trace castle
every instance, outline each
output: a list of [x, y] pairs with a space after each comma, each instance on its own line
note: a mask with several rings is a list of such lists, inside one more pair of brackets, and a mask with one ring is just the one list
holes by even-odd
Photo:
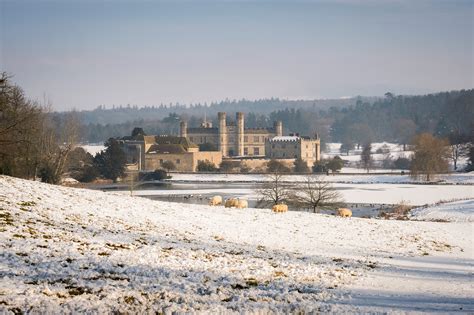
[[199, 128], [188, 128], [186, 121], [181, 121], [180, 126], [180, 136], [189, 139], [189, 141], [198, 145], [207, 144], [212, 146], [226, 157], [242, 157], [246, 156], [265, 157], [265, 142], [270, 139], [277, 136], [282, 136], [283, 132], [282, 121], [275, 121], [273, 128], [245, 128], [244, 123], [244, 113], [240, 112], [236, 112], [236, 118], [235, 122], [226, 123], [226, 112], [218, 112], [218, 127], [213, 127], [211, 123], [204, 121]]

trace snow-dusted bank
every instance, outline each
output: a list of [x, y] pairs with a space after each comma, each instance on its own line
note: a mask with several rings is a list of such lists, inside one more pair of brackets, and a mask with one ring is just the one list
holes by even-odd
[[350, 312], [435, 312], [474, 311], [472, 295], [472, 222], [450, 223], [343, 218], [299, 212], [276, 214], [264, 209], [235, 209], [162, 202], [95, 191], [61, 187], [0, 176], [0, 276], [0, 313], [24, 311], [37, 312], [158, 312], [286, 312], [309, 311]]

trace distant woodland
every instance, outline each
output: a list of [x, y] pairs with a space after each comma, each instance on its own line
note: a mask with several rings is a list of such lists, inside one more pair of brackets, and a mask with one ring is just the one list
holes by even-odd
[[[246, 112], [245, 119], [246, 127], [261, 127], [272, 126], [274, 120], [282, 120], [285, 133], [295, 132], [304, 135], [313, 135], [318, 132], [324, 142], [350, 142], [356, 144], [378, 141], [388, 141], [408, 144], [415, 134], [426, 132], [436, 136], [448, 138], [457, 135], [472, 140], [474, 136], [474, 89], [417, 96], [405, 96], [388, 93], [382, 98], [371, 98], [359, 97], [347, 99], [304, 101], [290, 101], [277, 99], [228, 101], [209, 104], [197, 104], [188, 106], [175, 104], [144, 107], [130, 106], [115, 106], [108, 108], [101, 106], [91, 111], [82, 111], [78, 113], [83, 125], [81, 136], [82, 142], [101, 143], [112, 137], [128, 135], [134, 127], [142, 127], [147, 134], [179, 134], [179, 120], [187, 120], [190, 127], [198, 126], [205, 117], [216, 125], [217, 112], [223, 111], [228, 113], [228, 119], [233, 120], [237, 111]], [[67, 113], [55, 113], [57, 120]]]

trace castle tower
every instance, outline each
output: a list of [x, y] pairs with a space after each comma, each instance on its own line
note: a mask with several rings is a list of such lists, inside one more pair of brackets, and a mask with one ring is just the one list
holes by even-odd
[[275, 136], [282, 136], [283, 134], [283, 130], [282, 121], [276, 121], [274, 122]]
[[240, 112], [237, 112], [236, 115], [237, 128], [236, 129], [236, 145], [237, 149], [236, 152], [238, 156], [243, 156], [244, 154], [244, 113]]
[[227, 144], [228, 139], [227, 138], [226, 114], [225, 112], [224, 112], [219, 112], [218, 115], [218, 124], [219, 122], [218, 129], [219, 140], [218, 141], [219, 145], [218, 147], [219, 151], [221, 151], [223, 156], [227, 156], [228, 155]]
[[188, 138], [187, 137], [187, 123], [188, 122], [182, 121], [180, 123], [180, 137]]

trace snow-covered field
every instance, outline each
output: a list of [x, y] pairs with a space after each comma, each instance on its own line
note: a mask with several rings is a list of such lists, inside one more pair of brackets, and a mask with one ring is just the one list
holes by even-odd
[[454, 202], [449, 203], [445, 203], [430, 207], [423, 207], [412, 210], [411, 215], [411, 219], [423, 220], [459, 222], [474, 222], [474, 198], [469, 200], [465, 200]]
[[154, 312], [240, 312], [358, 312], [474, 312], [472, 275], [473, 269], [472, 222], [455, 222], [449, 223], [345, 218], [298, 212], [276, 214], [264, 209], [235, 209], [153, 201], [144, 198], [55, 186], [0, 176], [0, 276], [0, 313], [11, 312], [53, 313], [76, 312], [102, 313], [111, 312], [147, 313]]

